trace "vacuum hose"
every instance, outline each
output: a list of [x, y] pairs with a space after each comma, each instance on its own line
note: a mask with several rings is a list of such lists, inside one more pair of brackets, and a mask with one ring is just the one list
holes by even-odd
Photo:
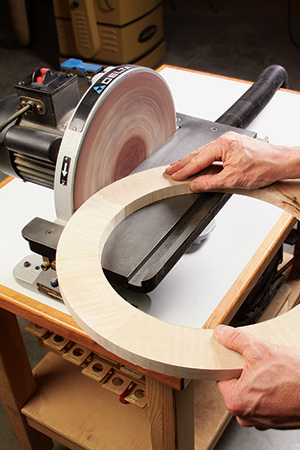
[[269, 102], [278, 89], [281, 87], [287, 88], [288, 78], [286, 70], [282, 67], [278, 65], [273, 65], [266, 68], [259, 76], [256, 82], [223, 114], [216, 120], [216, 122], [243, 129], [247, 127], [259, 114]]

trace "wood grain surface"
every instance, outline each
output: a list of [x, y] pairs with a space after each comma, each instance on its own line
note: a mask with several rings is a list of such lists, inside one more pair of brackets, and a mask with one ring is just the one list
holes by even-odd
[[[65, 228], [58, 246], [57, 259], [57, 268], [61, 291], [65, 302], [72, 315], [81, 327], [97, 342], [108, 350], [133, 363], [154, 371], [187, 378], [200, 379], [224, 379], [239, 376], [245, 361], [242, 356], [221, 346], [213, 337], [213, 330], [190, 328], [167, 323], [141, 312], [122, 299], [109, 284], [104, 275], [101, 266], [101, 253], [107, 237], [120, 221], [137, 210], [148, 204], [164, 198], [191, 193], [188, 180], [184, 182], [175, 182], [169, 177], [164, 175], [164, 168], [160, 167], [126, 177], [106, 187], [91, 197], [72, 217]], [[300, 348], [300, 334], [299, 325], [300, 307], [296, 307], [290, 312], [270, 321], [245, 327], [247, 331], [269, 341]], [[300, 182], [296, 180], [277, 183], [262, 189], [243, 191], [235, 190], [231, 192], [250, 196], [273, 204], [287, 211], [296, 217], [300, 218]]]

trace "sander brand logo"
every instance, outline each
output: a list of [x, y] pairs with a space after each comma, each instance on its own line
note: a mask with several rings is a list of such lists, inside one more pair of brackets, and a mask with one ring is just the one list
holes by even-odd
[[100, 96], [111, 83], [113, 81], [125, 72], [134, 69], [135, 66], [125, 65], [123, 66], [115, 67], [109, 71], [96, 81], [94, 85], [88, 90], [86, 94], [82, 99], [77, 108], [68, 128], [76, 133], [81, 132], [84, 128], [85, 123], [91, 112], [93, 108], [98, 101]]
[[121, 74], [128, 70], [132, 68], [131, 66], [120, 66], [107, 74], [103, 80], [102, 78], [97, 82], [100, 84], [93, 86], [94, 91], [95, 90], [99, 96], [107, 86], [116, 78]]
[[100, 95], [101, 93], [105, 87], [105, 85], [100, 85], [102, 86], [93, 86], [93, 88], [96, 92], [96, 93]]

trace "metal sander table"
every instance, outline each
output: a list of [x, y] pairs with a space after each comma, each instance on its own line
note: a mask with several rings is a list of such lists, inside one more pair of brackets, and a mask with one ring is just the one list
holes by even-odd
[[[79, 328], [63, 304], [17, 285], [12, 275], [13, 266], [28, 253], [27, 244], [20, 236], [21, 228], [37, 214], [52, 221], [55, 217], [52, 192], [39, 187], [8, 178], [1, 185], [0, 193], [2, 209], [1, 227], [0, 300], [0, 353], [1, 357], [0, 386], [1, 398], [20, 449], [46, 449], [52, 446], [51, 437], [71, 449], [183, 449], [188, 450], [213, 448], [230, 419], [215, 383], [211, 381], [191, 381], [164, 375], [136, 367], [108, 352], [97, 344]], [[184, 257], [148, 299], [151, 305], [148, 312], [164, 320], [188, 326], [214, 327], [217, 323], [228, 323], [277, 251], [294, 224], [294, 218], [276, 208], [259, 202], [233, 196], [216, 219], [216, 229], [202, 247]], [[246, 82], [164, 66], [159, 70], [170, 86], [176, 105], [176, 111], [210, 120], [220, 116], [250, 86]], [[297, 112], [300, 108], [300, 97], [298, 93], [281, 90], [250, 127], [262, 138], [267, 134], [276, 144], [297, 145], [300, 141], [300, 133], [297, 124]], [[82, 370], [93, 357], [106, 362], [124, 383], [127, 379], [141, 385], [146, 391], [148, 403], [146, 407], [120, 403], [119, 396], [111, 392], [116, 386], [111, 385], [109, 390], [101, 388], [101, 384], [82, 374]], [[29, 363], [16, 316], [20, 316], [36, 326], [31, 331], [39, 337], [42, 345], [51, 350], [32, 372]], [[271, 317], [295, 304], [298, 298], [297, 268], [294, 264], [288, 295], [283, 294], [272, 303], [264, 315]], [[189, 277], [194, 267], [202, 282], [196, 284], [192, 293]], [[205, 304], [192, 307], [201, 288], [201, 298], [209, 299]], [[192, 299], [188, 307], [182, 308], [182, 295]], [[70, 353], [73, 364], [66, 359], [66, 353]]]

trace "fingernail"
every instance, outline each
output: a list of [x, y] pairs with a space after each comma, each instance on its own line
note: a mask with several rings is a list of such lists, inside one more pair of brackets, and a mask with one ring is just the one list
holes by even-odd
[[169, 167], [175, 168], [173, 167], [177, 165], [185, 158], [182, 158], [178, 159], [178, 160], [171, 163]]
[[217, 325], [215, 329], [215, 333], [219, 334], [222, 333], [225, 327], [225, 325]]
[[218, 336], [222, 335], [225, 327], [224, 325], [218, 325], [214, 330], [214, 334]]
[[199, 187], [198, 183], [193, 182], [192, 184], [191, 182], [191, 189], [194, 191], [199, 191], [200, 190]]
[[173, 168], [172, 165], [169, 165], [165, 170], [165, 172], [167, 172]]
[[169, 170], [174, 168], [172, 167], [176, 164], [174, 163], [170, 164], [166, 169], [167, 172]]

